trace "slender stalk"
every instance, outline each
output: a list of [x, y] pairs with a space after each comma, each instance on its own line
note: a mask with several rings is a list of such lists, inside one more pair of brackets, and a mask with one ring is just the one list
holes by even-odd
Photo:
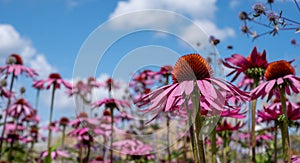
[[[168, 157], [168, 161], [171, 162], [171, 157], [170, 142], [170, 118], [168, 114], [166, 114], [166, 117], [167, 121], [166, 119], [167, 133], [167, 149]], [[166, 75], [165, 78], [166, 79], [164, 85], [168, 85], [169, 81], [169, 75]]]
[[196, 126], [196, 136], [197, 146], [199, 157], [199, 161], [200, 163], [204, 163], [206, 162], [205, 158], [205, 154], [203, 141], [201, 137], [200, 139], [201, 134], [200, 134], [203, 124], [204, 119], [201, 114], [200, 109], [200, 93], [196, 82], [194, 82], [194, 89], [191, 95], [192, 96], [191, 98], [193, 106], [194, 113], [196, 114], [195, 124]]
[[300, 13], [300, 7], [297, 1], [298, 0], [294, 0], [294, 4], [295, 3], [298, 10]]
[[91, 148], [91, 146], [90, 142], [88, 143], [87, 154], [85, 160], [85, 162], [88, 162], [89, 160]]
[[48, 155], [51, 156], [51, 146], [52, 132], [51, 127], [52, 119], [53, 111], [54, 103], [55, 93], [56, 87], [56, 83], [53, 83], [52, 94], [51, 99], [50, 112], [49, 119], [48, 134]]
[[202, 126], [203, 120], [201, 115], [200, 112], [197, 112], [196, 119], [196, 134], [197, 146], [200, 159], [199, 161], [200, 163], [204, 163], [206, 162], [205, 158], [204, 149], [203, 140], [198, 137], [200, 137], [200, 133]]
[[216, 140], [216, 133], [217, 135], [216, 131], [216, 127], [215, 126], [211, 133], [211, 139], [212, 153], [212, 163], [217, 163], [216, 155], [217, 155]]
[[166, 114], [167, 122], [166, 121], [167, 125], [166, 123], [167, 127], [167, 147], [168, 157], [168, 161], [171, 162], [171, 158], [170, 143], [170, 116], [169, 118], [168, 114]]
[[82, 154], [83, 156], [83, 144], [81, 141], [80, 145], [79, 154], [79, 162], [82, 163], [83, 163]]
[[277, 130], [277, 121], [275, 121], [274, 128], [274, 163], [277, 163], [277, 133], [278, 135]]
[[289, 136], [288, 123], [288, 119], [286, 107], [286, 100], [285, 87], [284, 85], [280, 85], [280, 95], [281, 105], [283, 116], [282, 132], [283, 146], [283, 152], [284, 160], [288, 162], [289, 163], [291, 163], [291, 152]]
[[38, 111], [39, 98], [40, 94], [40, 89], [37, 89], [36, 97], [35, 102], [35, 109]]
[[[257, 101], [255, 98], [252, 102], [251, 117], [251, 139], [252, 155], [252, 162], [255, 163], [256, 161], [256, 148], [255, 150], [256, 144], [256, 137], [255, 133], [256, 117], [256, 109]], [[254, 84], [253, 88], [256, 88], [258, 85], [259, 80], [258, 78], [254, 78]]]
[[[195, 162], [198, 162], [199, 158], [196, 146], [196, 142], [194, 130], [194, 125], [193, 125], [191, 112], [188, 106], [188, 99], [185, 99], [185, 106], [188, 113], [188, 117], [189, 127], [190, 125], [189, 129], [191, 140], [192, 149]], [[185, 96], [184, 94], [183, 96]]]
[[[62, 137], [62, 144], [61, 145], [62, 149], [64, 149], [65, 135], [66, 126], [64, 125], [63, 124]], [[63, 156], [61, 160], [62, 162], [63, 163], [64, 163], [64, 159]]]
[[[7, 116], [7, 114], [4, 114], [4, 118], [3, 127], [1, 135], [0, 148], [0, 159], [2, 155], [2, 148], [3, 144], [4, 134], [6, 130]], [[9, 91], [12, 92], [14, 81], [15, 77], [14, 72], [13, 70], [12, 74], [10, 86]], [[7, 103], [6, 109], [8, 109], [11, 103], [11, 99], [9, 96]]]
[[112, 148], [113, 140], [113, 131], [114, 119], [114, 115], [113, 114], [114, 108], [110, 108], [111, 114], [111, 134], [110, 149], [110, 161], [113, 162], [113, 146]]

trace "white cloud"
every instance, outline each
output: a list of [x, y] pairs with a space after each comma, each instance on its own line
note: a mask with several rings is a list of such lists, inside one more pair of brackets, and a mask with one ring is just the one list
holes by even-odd
[[[206, 34], [215, 36], [217, 38], [222, 40], [228, 37], [233, 37], [235, 34], [234, 30], [228, 27], [226, 27], [221, 29], [216, 26], [213, 22], [204, 20], [205, 21], [199, 20], [197, 20], [193, 22], [197, 25], [191, 25], [185, 28], [182, 33], [181, 36], [183, 38], [194, 44], [195, 44], [198, 42], [203, 43], [201, 44], [208, 42], [207, 38], [203, 32], [199, 33], [195, 33], [195, 31], [199, 31], [200, 30], [194, 29], [200, 27]], [[206, 40], [203, 40], [204, 39]]]
[[0, 62], [3, 63], [9, 54], [15, 53], [19, 54], [23, 57], [25, 64], [27, 63], [28, 65], [37, 70], [40, 76], [43, 77], [48, 76], [49, 73], [56, 70], [55, 68], [50, 65], [43, 54], [37, 54], [36, 50], [32, 44], [31, 40], [27, 38], [20, 35], [20, 34], [12, 25], [8, 24], [0, 24]]
[[118, 29], [134, 29], [138, 27], [162, 27], [163, 29], [174, 28], [175, 25], [177, 29], [182, 31], [182, 36], [192, 42], [199, 41], [199, 35], [195, 34], [191, 28], [197, 28], [196, 26], [190, 25], [183, 23], [178, 22], [177, 15], [173, 14], [163, 14], [154, 12], [143, 12], [135, 14], [128, 16], [123, 16], [121, 19], [116, 17], [123, 14], [132, 12], [137, 11], [141, 11], [151, 9], [157, 9], [171, 11], [186, 16], [191, 19], [191, 21], [195, 23], [204, 29], [204, 31], [221, 39], [234, 36], [235, 34], [234, 30], [228, 27], [221, 29], [213, 22], [217, 8], [216, 4], [216, 0], [179, 0], [175, 1], [171, 0], [131, 0], [127, 1], [120, 1], [114, 11], [110, 16], [110, 18], [118, 18], [111, 22], [111, 27]]
[[[198, 1], [192, 0], [175, 0], [177, 1], [171, 0], [130, 0], [128, 1], [122, 1], [118, 2], [117, 8], [115, 10], [113, 14], [111, 14], [111, 17], [122, 15], [122, 14], [134, 11], [138, 11], [148, 9], [158, 9], [167, 10], [180, 13], [194, 18], [204, 18], [204, 19], [208, 18], [210, 19], [214, 17], [214, 13], [217, 9], [215, 5], [216, 1], [217, 0], [196, 0]], [[141, 19], [141, 21], [143, 20], [145, 19]]]

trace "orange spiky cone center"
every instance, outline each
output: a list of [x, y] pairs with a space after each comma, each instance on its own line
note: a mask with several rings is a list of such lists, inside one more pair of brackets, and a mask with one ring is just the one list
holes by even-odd
[[276, 61], [269, 64], [265, 72], [265, 75], [264, 75], [267, 80], [277, 79], [285, 76], [291, 74], [295, 75], [295, 70], [291, 65], [289, 62], [282, 60], [278, 61]]
[[173, 69], [172, 74], [173, 83], [176, 83], [189, 80], [201, 80], [205, 78], [210, 78], [211, 75], [213, 71], [212, 70], [209, 64], [203, 57], [198, 54], [189, 54], [179, 58], [175, 65]]

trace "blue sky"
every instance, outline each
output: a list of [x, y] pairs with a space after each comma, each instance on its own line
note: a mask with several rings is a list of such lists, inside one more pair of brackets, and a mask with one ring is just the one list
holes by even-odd
[[[190, 0], [186, 1], [180, 0], [176, 1], [166, 0], [162, 1], [156, 0], [135, 0], [121, 1], [111, 0], [107, 1], [95, 0], [28, 0], [24, 1], [10, 0], [0, 0], [0, 62], [11, 53], [20, 53], [25, 59], [28, 65], [36, 69], [40, 69], [41, 77], [47, 76], [50, 72], [58, 71], [65, 79], [72, 80], [73, 67], [81, 47], [91, 34], [94, 35], [97, 28], [115, 16], [137, 10], [150, 9], [160, 9], [172, 11], [187, 17], [193, 22], [204, 27], [205, 31], [221, 39], [221, 43], [216, 47], [223, 59], [234, 53], [238, 53], [248, 55], [254, 46], [257, 46], [259, 51], [267, 49], [267, 56], [270, 61], [281, 59], [291, 60], [296, 59], [295, 65], [299, 64], [299, 46], [294, 46], [290, 44], [290, 39], [295, 38], [296, 40], [300, 37], [292, 31], [282, 32], [277, 37], [267, 36], [263, 37], [254, 41], [239, 31], [241, 22], [238, 18], [238, 13], [242, 10], [251, 11], [251, 6], [256, 1], [244, 0], [243, 1], [237, 0]], [[150, 31], [144, 31], [127, 35], [116, 42], [107, 50], [97, 68], [96, 77], [102, 80], [113, 73], [118, 64], [125, 56], [136, 55], [139, 53], [149, 56], [153, 55], [152, 59], [157, 59], [160, 53], [177, 54], [170, 57], [173, 59], [159, 60], [163, 64], [174, 64], [177, 56], [196, 51], [189, 45], [183, 43], [181, 39], [168, 34]], [[122, 22], [118, 22], [117, 27], [108, 26], [105, 33], [101, 34], [101, 39], [106, 40], [113, 34], [117, 33], [124, 30], [132, 30], [138, 27], [161, 25], [167, 30], [171, 28], [177, 28], [176, 23], [176, 17], [165, 19], [161, 16], [152, 14], [139, 18], [127, 18]], [[275, 10], [282, 8], [285, 14], [294, 16], [299, 18], [300, 14], [293, 3], [287, 0], [286, 2], [278, 1]], [[72, 110], [70, 101], [62, 100], [58, 100], [57, 105], [58, 108], [57, 115], [68, 115]], [[188, 25], [180, 27], [183, 31], [180, 36], [194, 43], [199, 39], [194, 37], [193, 28], [188, 29]], [[135, 65], [143, 60], [146, 64], [148, 60], [142, 58], [138, 59], [131, 59], [128, 65]], [[122, 77], [128, 77], [127, 71], [120, 71]], [[156, 49], [146, 49], [152, 45], [163, 47]], [[234, 50], [228, 50], [226, 45], [233, 45]], [[40, 104], [45, 107], [48, 105], [46, 101]], [[62, 92], [58, 97], [64, 99]], [[148, 64], [153, 64], [150, 60]], [[90, 66], [86, 64], [86, 69]], [[256, 28], [254, 25], [250, 28]], [[47, 118], [47, 109], [45, 112]]]

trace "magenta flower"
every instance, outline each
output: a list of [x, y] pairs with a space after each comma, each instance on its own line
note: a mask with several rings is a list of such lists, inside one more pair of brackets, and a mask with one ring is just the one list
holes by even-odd
[[120, 88], [120, 87], [119, 83], [117, 83], [111, 78], [109, 78], [101, 85], [105, 87], [104, 88], [108, 89], [109, 92], [113, 91], [112, 90], [112, 89], [116, 89]]
[[56, 121], [52, 122], [49, 124], [49, 125], [41, 127], [43, 130], [50, 130], [54, 132], [60, 132], [61, 130], [58, 125], [58, 122]]
[[67, 134], [72, 137], [75, 137], [78, 141], [87, 142], [93, 142], [93, 136], [91, 134], [91, 129], [86, 127], [82, 127], [84, 128], [76, 128], [69, 132], [71, 133]]
[[6, 110], [7, 115], [8, 115], [15, 118], [25, 117], [36, 113], [35, 112], [34, 110], [30, 105], [25, 99], [22, 98], [18, 100], [11, 106]]
[[267, 68], [264, 76], [267, 81], [262, 83], [257, 87], [253, 90], [250, 92], [252, 98], [255, 99], [259, 97], [264, 98], [267, 94], [268, 96], [267, 100], [270, 100], [275, 94], [277, 98], [278, 96], [279, 98], [279, 86], [282, 86], [281, 85], [285, 87], [285, 92], [290, 96], [292, 92], [296, 93], [300, 93], [300, 78], [295, 76], [295, 71], [293, 67], [291, 66], [291, 62], [283, 61], [285, 60], [279, 60], [281, 61], [276, 61], [269, 64], [268, 68]]
[[[51, 157], [53, 160], [57, 160], [59, 158], [67, 158], [71, 156], [68, 154], [69, 153], [63, 150], [59, 150], [57, 149], [51, 152]], [[48, 151], [43, 151], [41, 154], [41, 158], [43, 159], [47, 157], [48, 155]]]
[[17, 54], [12, 54], [8, 57], [7, 62], [7, 64], [5, 66], [1, 66], [0, 69], [0, 73], [3, 74], [7, 75], [12, 74], [16, 77], [21, 74], [24, 73], [28, 76], [32, 78], [36, 77], [38, 75], [36, 71], [32, 69], [25, 66], [23, 66], [23, 60], [21, 56]]
[[40, 90], [44, 89], [44, 84], [43, 80], [34, 80], [33, 83], [32, 87], [38, 89], [36, 90]]
[[245, 123], [241, 123], [240, 121], [236, 124], [234, 126], [230, 123], [228, 123], [226, 119], [224, 120], [218, 124], [217, 129], [216, 127], [217, 132], [226, 131], [234, 131], [238, 130], [243, 127], [244, 127]]
[[292, 163], [300, 163], [300, 156], [293, 155], [291, 159]]
[[97, 82], [97, 80], [93, 77], [89, 77], [87, 81], [87, 85], [91, 88], [99, 88], [101, 85], [101, 83]]
[[40, 117], [38, 115], [36, 110], [33, 110], [33, 113], [28, 115], [21, 120], [24, 122], [31, 122], [37, 124], [40, 122]]
[[70, 96], [77, 95], [85, 96], [89, 91], [89, 90], [86, 84], [84, 83], [82, 82], [84, 81], [78, 81], [68, 92], [68, 93]]
[[246, 117], [245, 114], [247, 111], [245, 111], [241, 112], [241, 107], [238, 107], [234, 109], [226, 109], [222, 110], [221, 115], [219, 116], [224, 117], [229, 117], [233, 118], [242, 119]]
[[162, 111], [167, 112], [178, 110], [178, 108], [182, 108], [185, 100], [184, 93], [188, 98], [194, 90], [194, 80], [196, 80], [196, 86], [200, 92], [200, 108], [201, 112], [205, 110], [211, 111], [211, 107], [216, 109], [222, 112], [225, 99], [225, 93], [227, 92], [232, 95], [239, 99], [244, 100], [248, 99], [248, 94], [240, 90], [230, 83], [211, 77], [212, 70], [210, 66], [205, 59], [198, 54], [191, 54], [180, 57], [173, 69], [172, 76], [173, 80], [173, 84], [167, 85], [160, 88], [150, 93], [134, 102], [140, 107], [149, 104], [151, 105], [146, 109], [141, 111], [145, 113], [149, 113], [150, 112], [155, 114], [153, 118], [149, 122], [156, 118]]
[[149, 145], [145, 144], [142, 142], [136, 139], [132, 138], [132, 139], [118, 141], [113, 143], [113, 147], [120, 151], [121, 153], [131, 155], [147, 155], [151, 153], [152, 149], [153, 148]]
[[166, 65], [161, 67], [160, 71], [159, 71], [154, 74], [165, 76], [172, 75], [172, 73], [173, 67], [170, 65]]
[[102, 156], [96, 156], [94, 159], [89, 162], [90, 163], [111, 163], [111, 161], [109, 160], [104, 160], [104, 157]]
[[253, 79], [254, 78], [258, 78], [258, 79], [263, 76], [264, 72], [268, 65], [268, 63], [266, 59], [266, 53], [265, 49], [261, 55], [258, 51], [257, 53], [257, 47], [254, 47], [250, 55], [246, 58], [243, 56], [239, 54], [234, 54], [229, 58], [225, 58], [225, 62], [223, 62], [224, 65], [229, 68], [234, 70], [227, 75], [228, 76], [235, 74], [232, 80], [232, 82], [235, 81], [240, 74], [243, 73], [249, 78]]
[[[282, 108], [281, 104], [280, 99], [275, 99], [274, 102], [269, 105], [264, 107], [263, 110], [259, 110], [258, 113], [258, 122], [265, 122], [276, 121], [283, 113], [281, 108]], [[287, 115], [289, 120], [295, 120], [293, 121], [300, 119], [300, 107], [298, 104], [291, 102], [287, 100], [286, 103]]]
[[44, 81], [46, 81], [47, 82], [46, 87], [46, 89], [49, 89], [51, 85], [55, 83], [56, 87], [56, 88], [60, 88], [60, 85], [63, 84], [67, 89], [71, 89], [72, 87], [72, 85], [68, 82], [62, 79], [60, 75], [61, 74], [55, 73], [51, 73], [53, 74], [50, 74], [48, 79]]
[[103, 105], [105, 105], [105, 108], [115, 108], [119, 110], [120, 110], [120, 108], [130, 107], [130, 103], [128, 101], [124, 100], [119, 100], [112, 98], [104, 98], [104, 99], [94, 102], [92, 105], [93, 108], [100, 107]]
[[70, 126], [75, 127], [75, 128], [80, 126], [81, 124], [90, 125], [97, 125], [99, 124], [99, 120], [95, 118], [89, 118], [87, 113], [83, 112], [79, 113], [79, 114], [76, 119], [73, 120], [68, 123]]

